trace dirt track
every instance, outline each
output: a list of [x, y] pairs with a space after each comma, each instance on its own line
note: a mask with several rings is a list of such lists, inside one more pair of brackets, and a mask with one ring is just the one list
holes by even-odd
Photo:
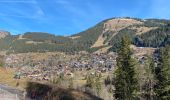
[[0, 100], [24, 100], [23, 96], [23, 92], [19, 90], [17, 90], [13, 88], [6, 85], [4, 85], [0, 84]]

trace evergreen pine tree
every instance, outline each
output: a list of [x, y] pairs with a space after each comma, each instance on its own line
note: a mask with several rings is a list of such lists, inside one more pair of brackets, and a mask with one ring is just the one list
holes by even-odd
[[155, 91], [156, 95], [158, 98], [158, 99], [165, 100], [170, 100], [170, 46], [166, 46], [165, 48], [160, 50], [160, 57], [158, 66], [155, 69], [155, 76], [157, 80], [155, 87]]
[[148, 57], [147, 57], [145, 62], [143, 63], [145, 63], [144, 66], [144, 71], [145, 69], [144, 74], [144, 78], [142, 78], [144, 82], [144, 86], [142, 88], [144, 92], [145, 99], [148, 100], [154, 100], [154, 93], [153, 89], [154, 85], [154, 71], [153, 70], [155, 66], [154, 60], [152, 58]]
[[74, 85], [73, 78], [70, 78], [69, 81], [69, 88], [73, 89], [74, 87]]
[[121, 42], [121, 46], [118, 52], [117, 63], [117, 68], [115, 74], [115, 98], [118, 100], [134, 100], [136, 97], [135, 93], [136, 95], [138, 88], [138, 82], [136, 77], [135, 68], [134, 69], [135, 65], [134, 60], [131, 56], [132, 53], [130, 47], [130, 43], [127, 37], [125, 37], [127, 36], [123, 37]]
[[101, 84], [102, 85], [100, 81], [100, 77], [96, 77], [95, 81], [95, 85], [97, 96], [100, 96], [100, 93], [102, 88]]
[[88, 75], [86, 81], [86, 86], [92, 88], [94, 88], [94, 77], [92, 75]]

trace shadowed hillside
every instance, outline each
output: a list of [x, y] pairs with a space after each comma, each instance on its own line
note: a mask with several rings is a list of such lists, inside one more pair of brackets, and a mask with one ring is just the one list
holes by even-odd
[[73, 89], [67, 89], [56, 87], [55, 87], [51, 85], [42, 84], [34, 82], [29, 82], [26, 89], [27, 93], [28, 93], [28, 97], [33, 98], [31, 99], [46, 100], [103, 100], [97, 97], [92, 95], [93, 94], [83, 92]]

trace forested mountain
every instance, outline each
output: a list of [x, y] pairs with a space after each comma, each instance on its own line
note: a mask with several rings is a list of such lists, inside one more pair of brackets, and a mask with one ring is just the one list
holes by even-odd
[[[1, 31], [0, 37], [0, 50], [2, 51], [6, 51], [9, 53], [15, 53], [36, 52], [45, 52], [47, 51], [52, 52], [56, 51], [63, 52], [67, 52], [84, 51], [93, 52], [98, 50], [102, 48], [111, 47], [108, 51], [113, 50], [111, 51], [116, 51], [117, 49], [120, 45], [120, 41], [122, 37], [122, 36], [126, 35], [130, 38], [130, 42], [135, 45], [139, 47], [153, 47], [155, 48], [165, 46], [166, 44], [170, 44], [170, 20], [158, 19], [142, 19], [125, 17], [123, 18], [113, 18], [105, 20], [90, 28], [86, 30], [76, 34], [69, 36], [66, 37], [62, 36], [56, 36], [52, 34], [40, 32], [28, 32], [18, 35], [10, 35], [10, 33], [9, 32]], [[1, 34], [5, 32], [7, 34]]]

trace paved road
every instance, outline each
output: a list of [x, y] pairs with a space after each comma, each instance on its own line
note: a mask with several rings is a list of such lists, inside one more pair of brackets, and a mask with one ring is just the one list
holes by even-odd
[[13, 88], [6, 85], [0, 84], [0, 100], [24, 100], [23, 97], [23, 92], [19, 90], [17, 90]]

